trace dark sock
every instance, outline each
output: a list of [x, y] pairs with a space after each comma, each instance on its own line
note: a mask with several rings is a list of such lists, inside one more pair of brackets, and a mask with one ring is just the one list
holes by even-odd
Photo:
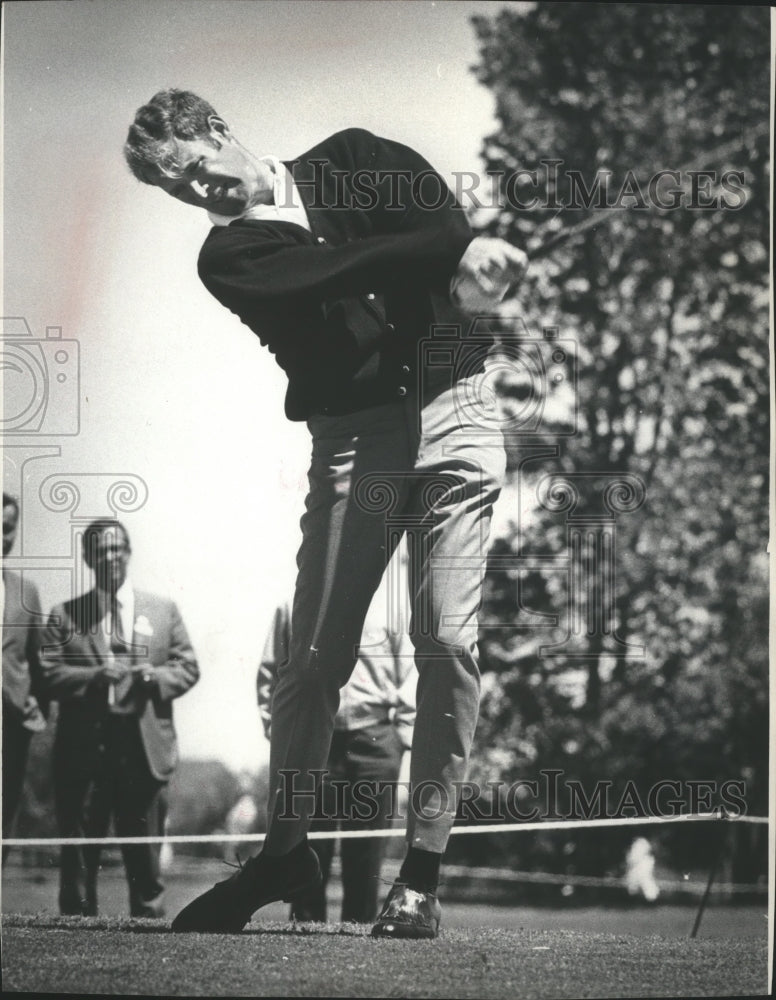
[[428, 892], [435, 893], [438, 886], [440, 865], [442, 857], [441, 853], [432, 852], [410, 846], [400, 871], [399, 880], [406, 883], [412, 889], [418, 892]]

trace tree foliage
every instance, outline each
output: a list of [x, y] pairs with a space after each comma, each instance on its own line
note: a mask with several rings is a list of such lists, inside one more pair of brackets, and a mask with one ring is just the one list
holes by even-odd
[[[622, 791], [631, 780], [644, 796], [657, 780], [742, 780], [749, 812], [767, 812], [767, 622], [768, 364], [769, 21], [767, 8], [688, 5], [539, 3], [526, 14], [506, 9], [494, 18], [474, 18], [482, 54], [475, 72], [495, 97], [499, 127], [483, 144], [486, 168], [501, 181], [499, 207], [487, 228], [530, 251], [593, 214], [599, 221], [535, 262], [521, 299], [522, 321], [535, 333], [550, 325], [577, 342], [576, 433], [561, 436], [561, 422], [545, 419], [542, 437], [509, 437], [512, 494], [524, 510], [546, 475], [563, 476], [579, 491], [572, 511], [548, 504], [523, 517], [492, 549], [482, 631], [483, 700], [474, 756], [475, 778], [513, 780], [556, 766], [589, 788], [604, 778]], [[547, 651], [591, 602], [610, 602], [612, 634], [599, 627]], [[643, 504], [618, 514], [601, 506], [600, 487], [619, 478], [644, 486]], [[616, 541], [612, 568], [591, 557], [591, 537], [605, 528]], [[669, 838], [676, 861], [683, 861], [710, 839], [678, 832]], [[668, 178], [678, 205], [668, 209], [665, 186], [651, 189], [649, 182], [661, 169], [681, 172]], [[644, 647], [644, 656], [619, 656], [624, 643]], [[586, 853], [588, 869], [606, 864], [591, 848]], [[576, 517], [583, 543], [570, 552]], [[552, 613], [560, 616], [555, 632], [544, 625]], [[601, 514], [610, 518], [599, 531], [593, 522]], [[519, 404], [521, 390], [519, 377], [511, 391]], [[574, 571], [585, 586], [569, 586]]]

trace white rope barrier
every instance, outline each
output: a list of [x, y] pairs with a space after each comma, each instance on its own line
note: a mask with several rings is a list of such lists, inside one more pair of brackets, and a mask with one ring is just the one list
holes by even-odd
[[[610, 888], [622, 889], [623, 883], [623, 876], [588, 876], [584, 875], [528, 871], [499, 868], [457, 866], [444, 864], [444, 881], [454, 878], [473, 878], [479, 880], [490, 879], [503, 882], [567, 885], [583, 887]], [[678, 879], [655, 879], [656, 883], [661, 890], [686, 892], [690, 894], [701, 895], [704, 891], [705, 885]], [[767, 886], [754, 883], [715, 883], [716, 892], [743, 894], [767, 893]]]
[[[742, 815], [736, 816], [715, 812], [706, 814], [688, 814], [666, 817], [628, 817], [601, 819], [546, 821], [503, 824], [483, 824], [453, 827], [451, 835], [549, 831], [682, 823], [691, 822], [717, 822], [759, 824], [768, 824], [768, 817]], [[266, 833], [246, 833], [234, 834], [219, 833], [206, 835], [164, 835], [145, 837], [53, 838], [11, 838], [1, 840], [4, 847], [42, 847], [104, 845], [227, 843], [262, 843], [266, 837]], [[405, 837], [404, 826], [389, 829], [314, 831], [307, 834], [309, 840], [336, 839], [355, 839], [377, 837]]]

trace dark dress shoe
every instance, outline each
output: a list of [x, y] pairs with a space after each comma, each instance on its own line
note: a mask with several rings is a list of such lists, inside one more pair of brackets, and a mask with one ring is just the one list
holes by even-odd
[[415, 939], [431, 939], [437, 936], [441, 915], [441, 908], [435, 893], [415, 891], [402, 882], [395, 882], [371, 932], [372, 937]]
[[286, 862], [283, 857], [267, 857], [261, 854], [248, 860], [232, 877], [218, 883], [187, 905], [172, 921], [171, 929], [176, 932], [237, 933], [243, 929], [257, 909], [272, 902], [281, 901], [292, 902], [295, 897], [316, 887], [321, 879], [320, 867], [316, 853], [310, 847], [295, 863]]

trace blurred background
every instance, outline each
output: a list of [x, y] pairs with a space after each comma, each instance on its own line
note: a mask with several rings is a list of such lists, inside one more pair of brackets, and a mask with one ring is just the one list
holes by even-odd
[[[504, 341], [516, 331], [537, 341], [518, 366], [509, 354], [499, 377], [511, 471], [497, 514], [482, 617], [483, 702], [472, 761], [483, 816], [515, 781], [542, 781], [548, 768], [564, 772], [557, 813], [569, 815], [568, 783], [577, 781], [589, 796], [605, 780], [608, 811], [637, 816], [658, 781], [676, 781], [687, 812], [692, 781], [720, 786], [734, 780], [749, 814], [768, 810], [768, 373], [769, 9], [700, 5], [407, 2], [15, 2], [4, 9], [4, 336], [29, 338], [52, 376], [58, 340], [67, 341], [66, 382], [49, 384], [45, 419], [35, 428], [5, 411], [4, 488], [22, 499], [21, 530], [10, 566], [26, 567], [48, 608], [82, 584], [71, 542], [78, 519], [114, 512], [126, 523], [133, 542], [132, 580], [177, 600], [204, 671], [199, 686], [175, 705], [183, 760], [171, 788], [171, 832], [210, 833], [227, 829], [229, 812], [247, 791], [259, 807], [248, 828], [261, 830], [267, 750], [255, 705], [255, 672], [272, 610], [291, 584], [307, 464], [306, 430], [282, 417], [283, 377], [252, 335], [199, 285], [195, 264], [208, 220], [130, 177], [120, 150], [135, 109], [163, 86], [190, 87], [210, 100], [249, 149], [291, 158], [337, 129], [356, 124], [418, 148], [460, 191], [462, 176], [479, 178], [466, 202], [476, 226], [530, 250], [594, 215], [600, 221], [535, 262]], [[450, 863], [553, 874], [542, 890], [527, 879], [519, 891], [570, 900], [623, 875], [632, 829], [539, 835], [481, 834], [451, 838]], [[668, 890], [709, 865], [723, 843], [723, 883], [762, 888], [767, 871], [766, 827], [738, 826], [719, 834], [702, 826], [643, 827]], [[19, 835], [54, 835], [49, 776], [50, 728], [35, 739]], [[680, 171], [676, 208], [656, 199], [648, 181], [662, 170]]]

